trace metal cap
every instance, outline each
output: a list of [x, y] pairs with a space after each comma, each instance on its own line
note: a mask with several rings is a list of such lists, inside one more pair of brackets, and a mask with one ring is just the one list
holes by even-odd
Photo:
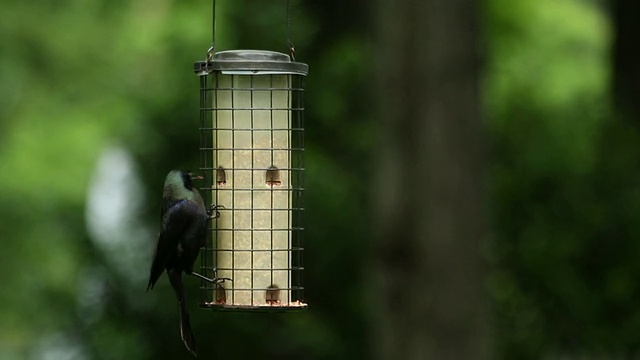
[[308, 72], [308, 65], [303, 63], [296, 62], [292, 62], [290, 56], [283, 53], [260, 50], [229, 50], [215, 53], [211, 61], [199, 61], [194, 63], [194, 71], [199, 75], [207, 74], [213, 71], [219, 71], [225, 73], [254, 75], [263, 74], [294, 74], [307, 76]]

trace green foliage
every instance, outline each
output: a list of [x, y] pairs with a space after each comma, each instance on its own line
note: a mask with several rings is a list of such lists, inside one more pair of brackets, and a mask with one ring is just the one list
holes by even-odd
[[486, 19], [488, 26], [489, 61], [485, 89], [492, 146], [492, 216], [494, 225], [496, 266], [489, 284], [495, 305], [499, 351], [505, 358], [532, 359], [578, 356], [600, 358], [607, 355], [626, 358], [637, 356], [638, 341], [632, 334], [639, 330], [638, 313], [634, 301], [640, 294], [639, 287], [631, 280], [639, 273], [634, 256], [638, 248], [634, 240], [637, 233], [637, 190], [638, 134], [636, 128], [613, 116], [608, 95], [610, 34], [609, 25], [602, 10], [594, 4], [576, 0], [510, 2], [494, 0], [489, 3]]
[[[0, 223], [4, 251], [0, 252], [0, 270], [5, 276], [0, 292], [0, 358], [94, 358], [135, 359], [186, 358], [177, 327], [177, 308], [172, 292], [164, 278], [151, 295], [143, 292], [156, 230], [161, 184], [168, 168], [197, 166], [197, 79], [191, 70], [193, 61], [202, 59], [211, 42], [210, 3], [161, 1], [27, 2], [3, 1], [0, 19]], [[640, 140], [637, 126], [613, 115], [609, 95], [611, 30], [600, 2], [572, 0], [492, 0], [484, 3], [486, 65], [483, 77], [483, 98], [490, 144], [491, 216], [495, 241], [491, 252], [493, 267], [488, 285], [494, 308], [494, 330], [499, 358], [528, 359], [568, 357], [637, 357], [640, 312], [637, 308], [640, 242], [634, 241], [640, 234], [640, 192], [637, 187]], [[226, 359], [265, 358], [368, 358], [367, 321], [373, 308], [364, 293], [369, 280], [365, 272], [371, 240], [369, 181], [384, 139], [378, 136], [372, 105], [375, 53], [360, 2], [322, 1], [292, 1], [292, 37], [299, 61], [310, 63], [306, 97], [307, 156], [306, 277], [308, 312], [278, 315], [226, 314], [192, 310], [192, 320], [203, 354]], [[122, 225], [124, 239], [136, 245], [97, 241], [87, 227], [88, 195], [100, 160], [109, 148], [125, 149], [133, 158], [127, 168], [141, 183], [140, 192], [131, 198], [137, 221]], [[285, 2], [219, 1], [217, 49], [254, 48], [286, 52]], [[199, 298], [196, 280], [187, 283], [192, 309]]]

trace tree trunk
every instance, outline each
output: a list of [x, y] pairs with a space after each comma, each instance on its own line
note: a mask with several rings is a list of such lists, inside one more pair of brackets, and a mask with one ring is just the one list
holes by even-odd
[[614, 75], [613, 80], [614, 95], [617, 108], [624, 116], [636, 122], [636, 126], [640, 127], [640, 10], [640, 1], [636, 0], [614, 0], [613, 5], [613, 16], [615, 31], [615, 36], [613, 54]]
[[478, 6], [475, 0], [424, 0], [420, 1], [378, 1], [379, 42], [377, 51], [379, 82], [378, 102], [384, 121], [384, 130], [379, 146], [381, 156], [376, 188], [378, 217], [378, 234], [375, 263], [380, 306], [375, 325], [376, 353], [380, 359], [466, 359], [481, 360], [487, 357], [486, 300], [484, 289], [484, 268], [482, 252], [486, 237], [483, 132], [479, 108]]

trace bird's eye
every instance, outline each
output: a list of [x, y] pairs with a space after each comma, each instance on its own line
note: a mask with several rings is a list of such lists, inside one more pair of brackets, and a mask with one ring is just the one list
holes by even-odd
[[183, 172], [182, 173], [182, 180], [184, 185], [187, 189], [191, 189], [192, 185], [191, 173], [187, 171]]

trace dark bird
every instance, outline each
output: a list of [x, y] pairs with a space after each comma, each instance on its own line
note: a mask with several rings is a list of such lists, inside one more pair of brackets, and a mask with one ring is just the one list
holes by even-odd
[[170, 283], [174, 290], [178, 300], [180, 311], [180, 325], [181, 337], [188, 350], [196, 357], [197, 351], [196, 341], [190, 325], [189, 316], [182, 280], [182, 273], [195, 276], [213, 283], [220, 283], [227, 279], [210, 279], [200, 274], [193, 272], [194, 263], [202, 247], [206, 245], [207, 223], [211, 217], [205, 206], [204, 202], [198, 191], [193, 184], [193, 176], [187, 171], [173, 170], [166, 176], [163, 192], [163, 200], [161, 214], [161, 230], [153, 258], [147, 290], [152, 289], [163, 271], [167, 271]]

